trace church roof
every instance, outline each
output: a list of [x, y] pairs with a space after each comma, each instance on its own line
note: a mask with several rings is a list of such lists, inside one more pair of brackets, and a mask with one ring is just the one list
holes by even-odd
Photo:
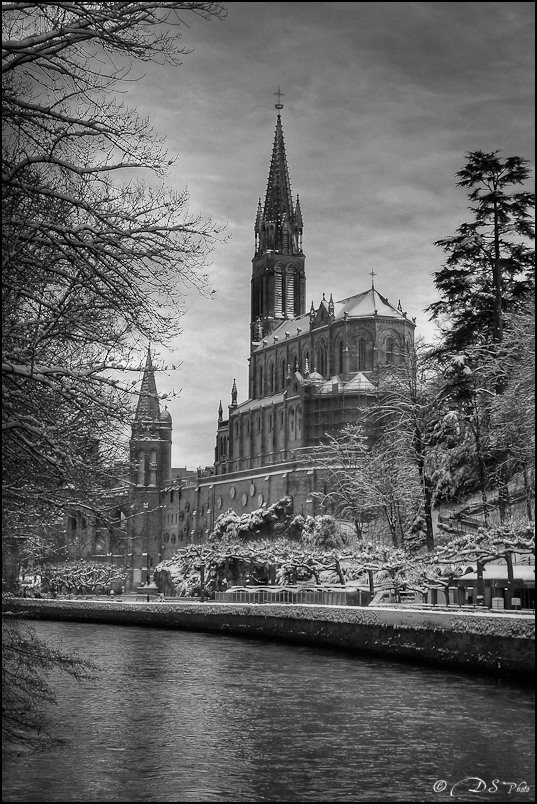
[[[315, 371], [306, 376], [296, 371], [294, 375], [300, 386], [313, 386], [315, 395], [332, 395], [334, 391], [334, 386], [337, 386], [338, 393], [343, 394], [370, 393], [375, 392], [376, 388], [362, 372], [355, 372], [346, 382], [341, 376], [335, 375], [327, 380]], [[287, 395], [286, 391], [259, 398], [250, 399], [239, 405], [231, 412], [232, 416], [242, 413], [259, 410], [283, 403]]]
[[285, 394], [280, 392], [266, 397], [250, 399], [242, 403], [232, 410], [232, 415], [234, 416], [238, 413], [242, 413], [266, 407], [268, 407], [273, 404], [278, 404], [283, 402], [285, 398]]
[[382, 317], [388, 317], [398, 319], [406, 318], [402, 311], [390, 304], [387, 297], [383, 296], [373, 287], [362, 293], [355, 295], [334, 303], [334, 314], [336, 319], [342, 318], [345, 312], [350, 317], [369, 317], [376, 313]]
[[135, 420], [146, 419], [157, 420], [160, 415], [160, 410], [156, 385], [150, 350], [148, 347], [147, 357], [135, 416]]
[[[406, 320], [411, 326], [415, 326], [406, 316], [403, 311], [395, 307], [373, 287], [366, 291], [333, 303], [334, 314], [334, 321], [344, 320], [346, 314], [348, 319], [371, 318], [376, 314], [380, 317], [398, 320]], [[260, 351], [265, 348], [287, 340], [296, 338], [310, 331], [312, 324], [312, 319], [309, 312], [300, 316], [283, 321], [272, 333], [268, 335], [254, 347], [254, 351]], [[317, 309], [317, 313], [322, 307], [328, 316], [329, 304], [324, 297]]]

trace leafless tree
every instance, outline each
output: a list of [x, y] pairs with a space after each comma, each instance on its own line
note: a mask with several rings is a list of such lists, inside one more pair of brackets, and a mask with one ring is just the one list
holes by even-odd
[[[3, 535], [10, 543], [33, 538], [32, 522], [41, 520], [52, 527], [63, 508], [83, 499], [88, 506], [111, 484], [123, 449], [117, 438], [130, 417], [130, 403], [140, 368], [139, 346], [165, 342], [177, 333], [187, 289], [209, 294], [208, 257], [223, 228], [189, 211], [187, 192], [168, 189], [164, 182], [173, 160], [149, 122], [121, 101], [121, 94], [133, 79], [133, 65], [148, 62], [179, 64], [187, 51], [181, 44], [181, 31], [189, 14], [209, 20], [226, 16], [220, 3], [136, 2], [3, 3], [2, 119], [3, 223], [2, 245]], [[40, 676], [52, 665], [71, 668], [38, 642], [13, 636], [8, 639], [6, 706], [12, 740], [19, 740], [39, 723], [40, 706], [50, 695]]]
[[208, 20], [224, 18], [225, 12], [218, 3], [73, 3], [3, 4], [3, 31], [3, 246], [2, 351], [3, 399], [4, 531], [27, 536], [27, 511], [31, 502], [40, 516], [53, 519], [70, 498], [89, 501], [91, 484], [99, 490], [109, 485], [124, 447], [117, 440], [130, 415], [130, 394], [137, 392], [141, 343], [164, 343], [177, 333], [188, 287], [210, 293], [206, 269], [211, 250], [222, 228], [188, 210], [188, 193], [165, 188], [164, 179], [174, 159], [166, 153], [163, 138], [119, 98], [128, 81], [133, 81], [132, 63], [155, 61], [178, 64], [188, 51], [181, 46], [182, 17], [192, 14]]

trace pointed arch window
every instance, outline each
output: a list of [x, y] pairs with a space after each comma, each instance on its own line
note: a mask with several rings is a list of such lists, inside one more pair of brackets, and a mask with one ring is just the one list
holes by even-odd
[[290, 358], [290, 362], [289, 363], [292, 373], [293, 373], [299, 370], [297, 354], [293, 352]]
[[294, 286], [295, 308], [295, 314], [300, 316], [302, 306], [301, 302], [302, 298], [300, 281], [301, 277], [299, 272], [295, 271], [294, 276]]
[[286, 283], [285, 306], [285, 310], [287, 317], [294, 317], [294, 293], [295, 289], [294, 284], [294, 276], [292, 273], [286, 275]]
[[274, 301], [274, 313], [276, 318], [283, 318], [283, 277], [281, 272], [276, 272], [274, 278], [274, 294], [275, 292]]
[[337, 346], [337, 374], [343, 374], [344, 370], [344, 348], [343, 339], [340, 339]]
[[395, 365], [396, 361], [396, 343], [394, 337], [388, 337], [386, 341], [386, 365]]
[[137, 486], [145, 486], [145, 454], [143, 450], [140, 450], [138, 453], [137, 479]]
[[270, 394], [274, 394], [275, 390], [275, 370], [274, 363], [271, 362], [270, 366], [269, 367], [269, 390]]
[[288, 432], [290, 440], [295, 438], [295, 412], [294, 408], [290, 408], [288, 415], [288, 422], [289, 428]]
[[263, 368], [261, 365], [258, 370], [258, 396], [262, 397], [264, 392], [263, 385]]
[[264, 294], [263, 279], [261, 276], [258, 280], [258, 314], [263, 316], [264, 310]]
[[158, 469], [157, 460], [157, 455], [156, 450], [152, 449], [150, 453], [149, 476], [149, 486], [155, 486], [157, 481], [157, 467]]
[[327, 372], [327, 358], [326, 347], [324, 343], [321, 343], [317, 349], [317, 370], [321, 376], [325, 377]]
[[367, 369], [367, 348], [366, 339], [360, 336], [357, 343], [357, 356], [358, 370], [363, 371]]
[[286, 383], [286, 363], [285, 358], [283, 358], [280, 363], [280, 390], [284, 390]]

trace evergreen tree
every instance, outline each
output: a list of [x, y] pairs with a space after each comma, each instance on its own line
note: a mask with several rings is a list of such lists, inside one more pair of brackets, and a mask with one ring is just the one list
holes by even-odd
[[443, 328], [444, 348], [449, 351], [462, 351], [471, 344], [499, 343], [503, 340], [504, 314], [515, 309], [533, 286], [532, 270], [534, 253], [527, 243], [534, 238], [531, 211], [534, 206], [534, 194], [527, 192], [512, 192], [513, 186], [523, 184], [530, 176], [527, 160], [514, 156], [500, 159], [498, 150], [491, 153], [477, 151], [467, 154], [467, 165], [456, 174], [460, 179], [457, 186], [469, 188], [470, 209], [474, 215], [474, 220], [460, 225], [455, 234], [435, 242], [448, 256], [446, 263], [433, 277], [441, 298], [427, 309]]

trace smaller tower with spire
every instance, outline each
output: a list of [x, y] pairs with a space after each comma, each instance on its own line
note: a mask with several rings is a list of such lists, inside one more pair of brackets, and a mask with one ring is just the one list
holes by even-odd
[[130, 443], [132, 517], [129, 521], [133, 548], [133, 577], [132, 582], [135, 587], [150, 578], [153, 568], [160, 561], [161, 521], [160, 496], [162, 488], [171, 478], [172, 419], [166, 407], [162, 412], [160, 408], [150, 347], [148, 348], [139, 397], [133, 422]]

